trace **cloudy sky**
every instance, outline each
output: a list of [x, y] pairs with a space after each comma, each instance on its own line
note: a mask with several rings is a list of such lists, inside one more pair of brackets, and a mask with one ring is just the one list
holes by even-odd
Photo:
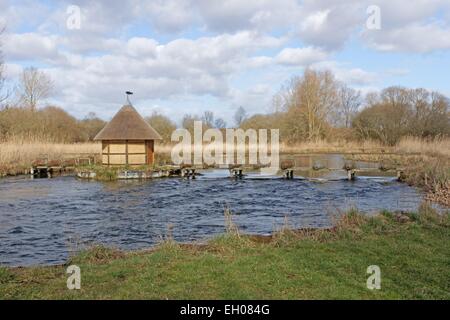
[[[157, 111], [178, 120], [186, 113], [198, 113], [209, 110], [231, 123], [232, 115], [240, 105], [250, 113], [271, 112], [273, 96], [290, 77], [301, 74], [305, 67], [332, 69], [339, 79], [364, 92], [395, 85], [433, 89], [450, 96], [450, 0], [329, 0], [275, 0], [213, 0], [91, 1], [85, 0], [75, 1], [0, 0], [0, 23], [7, 26], [2, 38], [8, 77], [11, 83], [27, 65], [41, 68], [50, 74], [55, 83], [55, 92], [48, 102], [59, 105], [76, 117], [82, 118], [91, 111], [108, 120], [125, 101], [124, 90], [134, 90], [133, 103], [143, 115]], [[374, 28], [374, 17], [371, 5], [380, 7], [380, 28]], [[79, 26], [77, 22], [77, 7], [80, 13]]]

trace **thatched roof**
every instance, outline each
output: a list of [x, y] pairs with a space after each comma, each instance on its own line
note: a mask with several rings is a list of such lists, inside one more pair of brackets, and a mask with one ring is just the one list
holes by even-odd
[[151, 127], [136, 110], [132, 105], [124, 105], [106, 126], [95, 136], [94, 140], [157, 140], [162, 139], [158, 132]]

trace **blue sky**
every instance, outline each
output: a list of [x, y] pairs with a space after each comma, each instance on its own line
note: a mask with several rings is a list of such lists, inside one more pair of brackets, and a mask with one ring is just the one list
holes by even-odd
[[[185, 113], [199, 114], [209, 109], [232, 125], [232, 115], [239, 106], [245, 107], [249, 114], [269, 112], [273, 110], [272, 99], [283, 84], [293, 76], [301, 75], [305, 68], [328, 69], [334, 72], [336, 78], [365, 93], [393, 85], [428, 88], [450, 96], [450, 0], [311, 1], [279, 0], [233, 0], [213, 1], [209, 0], [99, 1], [16, 1], [0, 0], [0, 23], [7, 28], [1, 38], [9, 85], [13, 86], [25, 66], [36, 66], [51, 76], [55, 84], [54, 94], [41, 104], [57, 104], [79, 119], [92, 112], [108, 120], [125, 101], [124, 90], [134, 90], [133, 103], [143, 115], [159, 112], [179, 121]], [[369, 29], [366, 22], [372, 15], [365, 10], [371, 5], [376, 5], [380, 11], [380, 29]], [[72, 17], [67, 8], [74, 5], [79, 9], [79, 28], [68, 29], [67, 20]]]

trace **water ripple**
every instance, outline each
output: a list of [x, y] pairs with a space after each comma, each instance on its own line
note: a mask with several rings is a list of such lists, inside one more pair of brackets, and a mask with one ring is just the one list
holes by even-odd
[[373, 212], [381, 209], [398, 210], [415, 210], [421, 201], [422, 195], [415, 189], [388, 177], [359, 178], [352, 183], [335, 176], [332, 181], [296, 179], [289, 181], [281, 179], [269, 179], [250, 175], [241, 180], [226, 179], [227, 172], [219, 170], [195, 180], [177, 179], [163, 179], [148, 181], [121, 181], [105, 183], [80, 181], [70, 177], [31, 180], [14, 178], [0, 180], [0, 264], [13, 265], [55, 264], [65, 262], [69, 253], [84, 243], [101, 243], [125, 249], [144, 248], [156, 243], [168, 233], [168, 226], [173, 225], [171, 232], [176, 241], [189, 241], [209, 238], [213, 235], [224, 232], [223, 207], [230, 207], [234, 215], [234, 221], [245, 232], [255, 234], [268, 234], [283, 225], [285, 216], [293, 227], [322, 227], [330, 224], [330, 212], [347, 209], [354, 206], [366, 212]]

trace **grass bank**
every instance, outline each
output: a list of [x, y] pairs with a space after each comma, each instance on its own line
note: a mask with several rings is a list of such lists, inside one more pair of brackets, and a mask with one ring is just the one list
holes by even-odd
[[[168, 240], [149, 251], [126, 252], [97, 246], [81, 252], [67, 264], [77, 264], [81, 270], [81, 290], [67, 290], [66, 266], [19, 268], [0, 268], [0, 298], [7, 299], [238, 299], [450, 299], [449, 265], [450, 249], [450, 214], [439, 215], [425, 205], [419, 214], [405, 214], [384, 212], [374, 217], [367, 217], [354, 211], [343, 215], [332, 229], [294, 231], [286, 226], [270, 237], [251, 237], [242, 235], [228, 223], [229, 234], [213, 239], [204, 245], [184, 245]], [[371, 265], [378, 265], [381, 270], [381, 290], [367, 290], [367, 268]]]

